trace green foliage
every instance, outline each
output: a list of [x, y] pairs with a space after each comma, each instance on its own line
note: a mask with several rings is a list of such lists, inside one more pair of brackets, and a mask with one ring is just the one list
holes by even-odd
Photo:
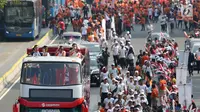
[[7, 2], [7, 0], [0, 0], [0, 8], [3, 8], [4, 6]]
[[[7, 3], [7, 0], [0, 0], [0, 9], [4, 8], [5, 4]], [[17, 4], [18, 3], [19, 3], [20, 0], [11, 0]]]

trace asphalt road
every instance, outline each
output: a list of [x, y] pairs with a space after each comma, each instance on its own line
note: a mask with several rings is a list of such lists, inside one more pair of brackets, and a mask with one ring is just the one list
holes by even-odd
[[[15, 101], [15, 100], [19, 95], [19, 83], [16, 83], [6, 95], [0, 101], [0, 107], [2, 112], [12, 112], [12, 106]], [[138, 25], [135, 26], [135, 30], [136, 31], [132, 32], [132, 37], [131, 42], [137, 54], [140, 49], [144, 49], [145, 39], [144, 37], [148, 36], [146, 35], [148, 34], [143, 31], [140, 31], [140, 28], [142, 28]], [[97, 87], [92, 87], [91, 90], [91, 97], [90, 112], [93, 112], [97, 110], [97, 104], [99, 100], [100, 102], [99, 92], [99, 88]], [[180, 47], [179, 48], [179, 49], [183, 49], [183, 46], [184, 40], [182, 31], [178, 30], [177, 30], [172, 34], [170, 34], [171, 36], [175, 38], [175, 39], [178, 43]], [[195, 78], [193, 78], [193, 83], [194, 85], [193, 89], [194, 97], [200, 99], [200, 94], [197, 93], [200, 93], [200, 88], [197, 89], [199, 83], [198, 79], [199, 78], [200, 80], [200, 77], [199, 76], [195, 74]], [[154, 31], [156, 32], [160, 32], [160, 25], [158, 24], [154, 24]], [[111, 64], [113, 61], [112, 56], [109, 60], [109, 64]], [[56, 40], [55, 43], [59, 43], [60, 40]], [[196, 78], [197, 76], [198, 78]]]
[[41, 37], [33, 41], [23, 40], [22, 39], [20, 40], [18, 39], [13, 41], [9, 40], [11, 41], [3, 41], [3, 39], [0, 39], [0, 77], [8, 71], [13, 65], [14, 64], [16, 63], [21, 56], [23, 56], [26, 51], [26, 50], [28, 47], [32, 47], [33, 45], [37, 43], [38, 40], [46, 34], [49, 30], [49, 28], [46, 28], [42, 29], [40, 36]]

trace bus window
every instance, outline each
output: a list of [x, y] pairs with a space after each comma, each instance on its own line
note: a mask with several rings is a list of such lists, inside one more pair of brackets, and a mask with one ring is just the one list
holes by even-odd
[[80, 66], [80, 64], [76, 63], [52, 63], [43, 62], [39, 63], [24, 63], [22, 68], [21, 79], [21, 83], [37, 85], [55, 85], [59, 86], [66, 85], [81, 84]]

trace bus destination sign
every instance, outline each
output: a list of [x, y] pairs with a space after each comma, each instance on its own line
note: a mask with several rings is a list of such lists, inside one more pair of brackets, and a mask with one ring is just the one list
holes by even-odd
[[17, 2], [13, 1], [9, 1], [11, 2], [7, 2], [6, 6], [33, 6], [33, 3], [29, 1], [19, 1]]

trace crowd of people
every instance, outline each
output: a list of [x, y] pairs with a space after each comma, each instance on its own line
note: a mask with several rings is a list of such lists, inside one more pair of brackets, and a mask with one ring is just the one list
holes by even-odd
[[[92, 42], [99, 42], [102, 50], [105, 50], [107, 53], [111, 51], [113, 58], [113, 64], [110, 66], [107, 61], [108, 61], [109, 55], [105, 55], [104, 66], [101, 72], [102, 82], [100, 88], [101, 101], [99, 104], [100, 108], [100, 112], [119, 112], [123, 111], [132, 112], [138, 112], [145, 111], [147, 112], [154, 111], [172, 110], [172, 104], [175, 103], [175, 110], [178, 111], [182, 110], [182, 106], [178, 100], [178, 89], [176, 85], [176, 68], [178, 64], [177, 51], [178, 53], [178, 45], [174, 39], [170, 39], [161, 34], [161, 38], [157, 38], [154, 40], [148, 40], [144, 50], [140, 50], [140, 54], [136, 57], [135, 51], [130, 41], [132, 37], [131, 34], [134, 34], [134, 28], [137, 24], [141, 24], [141, 31], [148, 31], [148, 24], [160, 22], [162, 32], [167, 32], [168, 26], [172, 33], [174, 28], [187, 31], [191, 31], [199, 28], [200, 8], [200, 1], [193, 1], [193, 20], [187, 17], [182, 15], [179, 3], [174, 3], [167, 1], [163, 2], [155, 0], [152, 1], [148, 0], [141, 0], [132, 2], [126, 1], [117, 1], [113, 2], [112, 0], [94, 0], [94, 2], [90, 5], [70, 1], [67, 7], [61, 9], [57, 16], [51, 21], [50, 26], [55, 29], [55, 33], [62, 35], [63, 31], [67, 29], [68, 24], [72, 23], [73, 30], [81, 32], [83, 39]], [[195, 103], [192, 101], [192, 108], [196, 109]], [[109, 45], [109, 41], [113, 42], [110, 49]], [[105, 20], [105, 27], [102, 23], [102, 20]]]
[[[187, 31], [192, 31], [199, 28], [200, 8], [199, 6], [200, 2], [196, 0], [192, 3], [193, 11], [190, 11], [190, 13], [193, 13], [193, 17], [189, 17], [182, 14], [183, 7], [186, 7], [179, 4], [186, 4], [180, 2], [178, 3], [166, 1], [149, 1], [151, 0], [142, 1], [144, 0], [131, 2], [125, 1], [116, 1], [113, 5], [112, 1], [100, 0], [102, 1], [96, 0], [90, 5], [80, 2], [74, 3], [73, 1], [69, 0], [67, 7], [61, 7], [59, 12], [55, 18], [52, 18], [50, 28], [54, 28], [55, 34], [60, 32], [59, 27], [61, 30], [61, 35], [63, 30], [66, 30], [69, 23], [72, 23], [73, 29], [74, 31], [78, 31], [82, 33], [86, 40], [93, 41], [99, 41], [100, 38], [106, 34], [109, 39], [110, 33], [114, 28], [116, 31], [117, 35], [121, 35], [125, 31], [133, 32], [136, 24], [141, 24], [141, 31], [147, 31], [147, 24], [152, 23], [156, 23], [159, 21], [161, 26], [161, 30], [164, 31], [171, 30], [169, 31], [173, 32], [174, 28]], [[102, 19], [106, 19], [106, 31], [102, 26]], [[62, 21], [66, 22], [65, 23], [65, 27], [63, 26]], [[113, 27], [111, 23], [114, 21], [115, 25]]]

